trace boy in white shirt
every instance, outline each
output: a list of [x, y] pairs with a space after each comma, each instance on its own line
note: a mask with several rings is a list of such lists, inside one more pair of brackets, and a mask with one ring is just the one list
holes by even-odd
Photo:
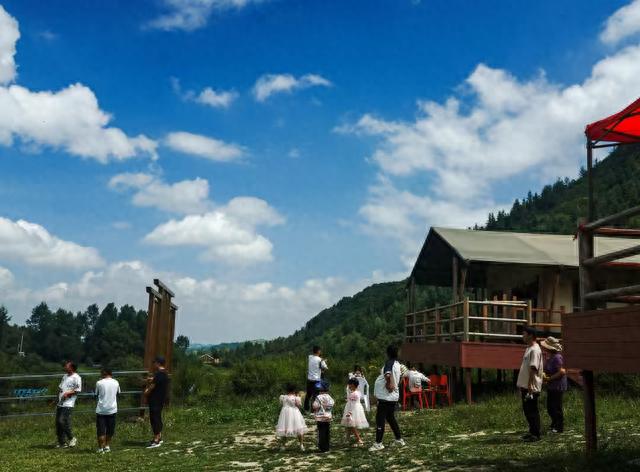
[[395, 444], [400, 447], [405, 446], [405, 442], [402, 438], [402, 435], [395, 416], [395, 411], [396, 405], [399, 399], [399, 386], [402, 376], [400, 364], [397, 360], [398, 354], [398, 349], [394, 346], [388, 346], [387, 351], [387, 359], [374, 385], [374, 394], [377, 399], [376, 426], [376, 437], [374, 445], [371, 446], [370, 451], [379, 451], [385, 448], [382, 442], [385, 429], [385, 422], [389, 424], [395, 436]]
[[67, 361], [64, 365], [65, 372], [59, 385], [58, 401], [56, 411], [56, 433], [58, 443], [56, 447], [60, 448], [69, 447], [75, 447], [77, 444], [77, 440], [73, 435], [71, 427], [71, 414], [76, 402], [77, 396], [80, 392], [82, 387], [81, 377], [77, 374], [75, 362]]
[[322, 353], [319, 346], [314, 346], [312, 350], [312, 354], [308, 356], [308, 368], [306, 388], [306, 393], [304, 401], [304, 410], [308, 412], [310, 407], [312, 404], [317, 393], [315, 387], [316, 383], [322, 380], [322, 375], [328, 368], [326, 361], [321, 357]]
[[96, 422], [98, 446], [98, 453], [107, 453], [111, 451], [110, 446], [111, 440], [115, 432], [115, 428], [117, 408], [117, 396], [120, 392], [120, 387], [118, 381], [112, 378], [112, 370], [104, 367], [101, 371], [101, 379], [96, 384], [95, 393], [97, 398], [96, 415]]

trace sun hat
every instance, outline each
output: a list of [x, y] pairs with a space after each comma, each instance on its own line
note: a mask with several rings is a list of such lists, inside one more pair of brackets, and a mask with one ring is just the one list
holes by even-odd
[[558, 352], [562, 352], [563, 348], [560, 342], [557, 338], [550, 336], [540, 342], [541, 346], [545, 348], [546, 349]]

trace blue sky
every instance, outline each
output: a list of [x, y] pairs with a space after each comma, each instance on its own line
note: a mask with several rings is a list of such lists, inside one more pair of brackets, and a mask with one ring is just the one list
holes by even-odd
[[501, 208], [558, 177], [575, 176], [582, 160], [582, 131], [585, 124], [615, 111], [638, 96], [640, 1], [396, 1], [168, 0], [95, 2], [0, 0], [0, 219], [0, 300], [20, 323], [39, 300], [74, 309], [109, 301], [145, 306], [144, 285], [157, 275], [177, 290], [179, 310], [178, 331], [201, 343], [280, 336], [294, 331], [320, 309], [373, 282], [405, 277], [429, 225], [466, 226], [484, 222], [488, 211]]

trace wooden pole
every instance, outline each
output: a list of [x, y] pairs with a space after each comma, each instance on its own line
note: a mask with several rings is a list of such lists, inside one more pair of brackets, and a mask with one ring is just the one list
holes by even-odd
[[440, 305], [436, 304], [435, 309], [435, 328], [436, 342], [440, 342], [441, 340], [441, 334], [440, 311], [439, 306]]
[[464, 326], [463, 330], [464, 334], [464, 341], [467, 342], [469, 341], [469, 309], [470, 305], [468, 296], [464, 298], [463, 309], [463, 318]]
[[453, 303], [459, 302], [458, 293], [458, 258], [454, 255], [452, 259], [452, 291]]
[[464, 370], [465, 382], [466, 400], [467, 404], [471, 405], [472, 403], [472, 373], [470, 368], [465, 368]]
[[[579, 257], [580, 264], [579, 269], [580, 289], [581, 311], [585, 312], [595, 309], [595, 303], [587, 299], [587, 294], [593, 290], [592, 269], [581, 264], [585, 259], [592, 258], [594, 254], [594, 238], [591, 232], [578, 231]], [[597, 429], [596, 414], [595, 391], [593, 372], [585, 370], [582, 374], [584, 382], [583, 384], [585, 435], [586, 449], [588, 454], [593, 454], [597, 449]], [[590, 194], [590, 216], [593, 216], [592, 199]], [[588, 145], [588, 156], [591, 157], [591, 149]]]

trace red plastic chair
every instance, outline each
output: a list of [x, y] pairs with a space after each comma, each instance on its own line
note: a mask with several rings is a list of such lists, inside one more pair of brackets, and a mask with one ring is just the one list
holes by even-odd
[[406, 411], [407, 404], [407, 400], [410, 399], [411, 401], [411, 406], [413, 403], [412, 398], [417, 396], [419, 403], [420, 409], [423, 409], [425, 407], [423, 403], [423, 396], [424, 398], [424, 403], [426, 403], [426, 408], [429, 408], [429, 401], [426, 392], [420, 386], [420, 389], [413, 389], [409, 388], [409, 380], [407, 377], [403, 377], [402, 382], [402, 386], [404, 394], [403, 397], [403, 411]]
[[436, 384], [437, 386], [435, 396], [445, 396], [450, 407], [452, 403], [451, 393], [449, 388], [448, 377], [446, 374], [441, 374], [439, 380], [440, 381]]

